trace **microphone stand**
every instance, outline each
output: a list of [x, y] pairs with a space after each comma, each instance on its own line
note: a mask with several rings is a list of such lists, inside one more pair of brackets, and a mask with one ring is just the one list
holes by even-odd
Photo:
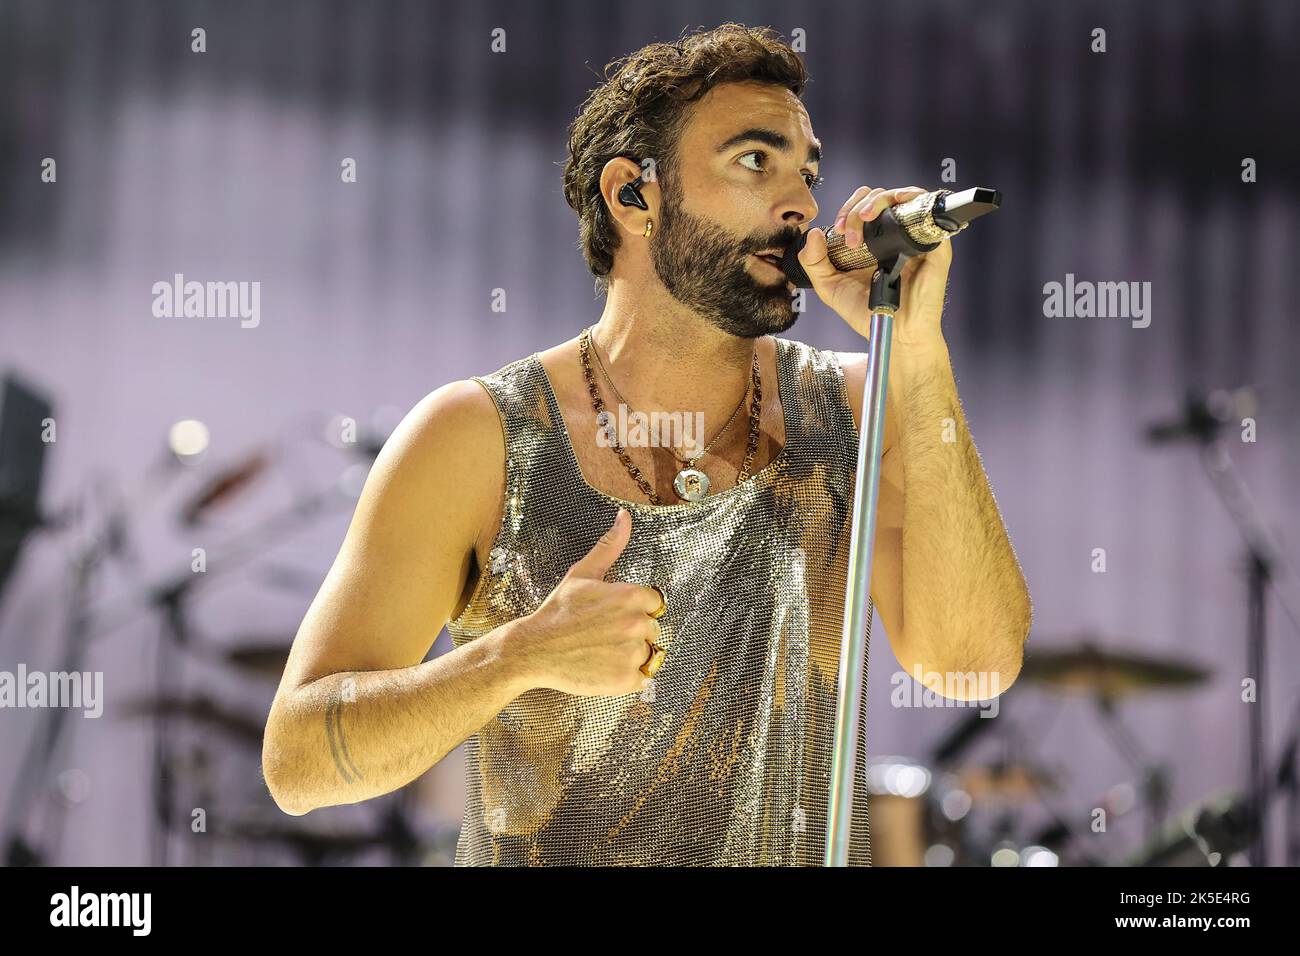
[[1201, 451], [1202, 463], [1225, 507], [1236, 524], [1246, 544], [1247, 576], [1247, 619], [1246, 623], [1247, 673], [1255, 679], [1255, 703], [1248, 711], [1248, 733], [1250, 816], [1252, 831], [1247, 853], [1251, 866], [1267, 866], [1268, 772], [1266, 766], [1266, 733], [1264, 713], [1268, 698], [1265, 692], [1266, 623], [1268, 590], [1277, 553], [1255, 505], [1234, 465], [1221, 435], [1214, 434], [1202, 440]]
[[868, 606], [878, 502], [880, 466], [884, 438], [888, 372], [894, 315], [900, 304], [902, 268], [909, 256], [902, 253], [879, 263], [871, 283], [869, 302], [871, 312], [870, 345], [864, 389], [851, 540], [847, 570], [844, 622], [839, 666], [837, 715], [827, 819], [825, 866], [847, 866], [858, 749], [857, 729], [861, 723], [865, 692], [863, 673], [867, 655]]
[[[825, 233], [829, 259], [840, 270], [875, 266], [868, 299], [871, 312], [870, 348], [864, 390], [851, 541], [847, 574], [844, 628], [842, 632], [836, 726], [826, 831], [825, 862], [827, 866], [847, 866], [856, 762], [858, 757], [856, 728], [860, 725], [865, 688], [863, 674], [867, 653], [866, 632], [869, 626], [870, 583], [878, 501], [880, 462], [884, 437], [888, 371], [894, 314], [900, 305], [902, 272], [907, 259], [932, 251], [942, 242], [966, 228], [970, 221], [1000, 208], [1001, 195], [997, 190], [975, 186], [958, 194], [946, 189], [922, 194], [883, 211], [877, 218], [864, 225], [862, 245], [849, 249], [832, 228]], [[784, 272], [797, 287], [814, 286], [797, 259], [809, 235], [805, 232], [787, 248], [781, 261]]]

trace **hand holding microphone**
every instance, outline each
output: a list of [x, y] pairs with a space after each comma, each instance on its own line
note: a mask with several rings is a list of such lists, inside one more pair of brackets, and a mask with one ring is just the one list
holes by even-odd
[[[970, 221], [995, 210], [1000, 206], [1000, 192], [979, 186], [957, 193], [947, 190], [929, 191], [913, 186], [890, 190], [860, 187], [838, 213], [834, 226], [825, 235], [830, 262], [839, 271], [869, 268], [898, 254], [917, 256], [933, 250], [938, 243], [966, 228]], [[781, 265], [795, 286], [809, 287], [813, 285], [801, 266], [801, 241], [788, 248]]]
[[839, 210], [831, 230], [810, 229], [787, 249], [781, 265], [794, 286], [813, 288], [821, 299], [863, 337], [870, 339], [871, 283], [878, 264], [905, 255], [902, 276], [902, 303], [896, 314], [895, 343], [905, 348], [943, 345], [940, 322], [952, 249], [946, 239], [964, 229], [971, 220], [999, 208], [1000, 193], [979, 186], [956, 194], [948, 190], [928, 191], [916, 186], [891, 189], [861, 187], [855, 191]]

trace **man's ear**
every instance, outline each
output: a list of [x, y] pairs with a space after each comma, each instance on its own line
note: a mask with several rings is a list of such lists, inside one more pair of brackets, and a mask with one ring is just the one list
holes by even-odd
[[637, 236], [645, 236], [646, 219], [656, 220], [661, 195], [657, 179], [643, 175], [644, 170], [632, 160], [625, 157], [616, 157], [608, 162], [603, 169], [600, 182], [602, 195], [613, 219], [629, 232]]

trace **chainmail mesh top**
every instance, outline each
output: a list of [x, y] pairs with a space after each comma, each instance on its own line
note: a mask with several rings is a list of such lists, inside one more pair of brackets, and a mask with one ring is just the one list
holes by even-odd
[[[537, 352], [476, 380], [497, 404], [506, 437], [506, 488], [503, 516], [490, 558], [465, 609], [447, 625], [455, 648], [535, 609], [609, 527], [621, 505], [633, 516], [630, 542], [605, 578], [660, 587], [668, 608], [659, 621], [668, 656], [645, 690], [618, 697], [576, 696], [545, 688], [528, 690], [466, 741], [466, 805], [455, 865], [822, 866], [838, 689], [839, 658], [858, 438], [836, 354], [777, 336], [777, 377], [787, 442], [771, 463], [745, 481], [692, 503], [654, 505], [613, 498], [586, 483], [555, 395]], [[867, 800], [865, 726], [860, 726], [849, 865], [872, 865]]]

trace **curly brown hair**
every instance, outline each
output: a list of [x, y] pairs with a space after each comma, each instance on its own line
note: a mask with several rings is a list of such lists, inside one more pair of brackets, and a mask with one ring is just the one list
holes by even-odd
[[806, 69], [796, 52], [769, 27], [751, 28], [730, 21], [708, 31], [702, 28], [671, 43], [656, 42], [605, 66], [604, 82], [592, 91], [569, 129], [569, 156], [564, 169], [564, 197], [580, 218], [580, 247], [600, 293], [606, 293], [619, 238], [599, 186], [604, 166], [615, 157], [626, 157], [639, 164], [647, 157], [655, 159], [655, 175], [662, 189], [669, 188], [680, 135], [687, 118], [688, 106], [719, 84], [749, 80], [778, 84], [801, 96], [807, 81]]

